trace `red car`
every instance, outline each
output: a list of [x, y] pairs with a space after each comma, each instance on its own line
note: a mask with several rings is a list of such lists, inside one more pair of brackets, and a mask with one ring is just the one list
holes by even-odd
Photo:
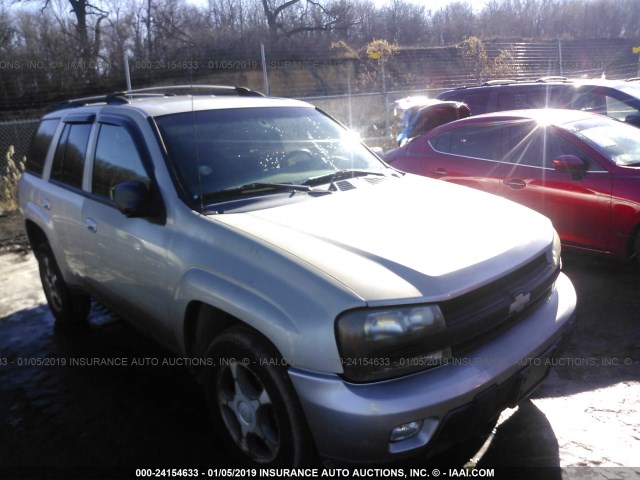
[[476, 188], [508, 198], [539, 211], [551, 219], [565, 247], [623, 258], [636, 258], [640, 263], [640, 130], [608, 117], [581, 111], [550, 109], [539, 109], [494, 113], [474, 116], [443, 125], [386, 154], [386, 160], [400, 170], [440, 179]]

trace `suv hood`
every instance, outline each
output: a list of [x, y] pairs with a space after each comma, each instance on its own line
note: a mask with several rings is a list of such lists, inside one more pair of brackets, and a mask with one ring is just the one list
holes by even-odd
[[357, 188], [283, 206], [244, 213], [233, 213], [216, 216], [215, 220], [236, 228], [294, 256], [297, 261], [321, 270], [338, 281], [370, 305], [424, 301], [439, 301], [465, 293], [505, 274], [544, 252], [550, 253], [553, 231], [550, 221], [545, 217], [527, 208], [496, 196], [453, 184], [408, 174], [401, 178], [389, 177], [374, 186], [363, 177], [349, 180]]

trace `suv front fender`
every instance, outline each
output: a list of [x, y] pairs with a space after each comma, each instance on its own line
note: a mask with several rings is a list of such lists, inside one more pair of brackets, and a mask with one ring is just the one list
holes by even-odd
[[[284, 361], [299, 368], [323, 372], [336, 372], [337, 360], [339, 356], [334, 331], [335, 318], [339, 313], [322, 303], [323, 296], [310, 293], [304, 297], [291, 296], [289, 305], [278, 303], [269, 295], [219, 274], [197, 267], [188, 270], [181, 279], [174, 298], [172, 318], [184, 318], [190, 304], [195, 301], [212, 307], [255, 329], [268, 339], [278, 350]], [[173, 329], [183, 352], [187, 352], [188, 347], [185, 332], [184, 323], [182, 322]]]

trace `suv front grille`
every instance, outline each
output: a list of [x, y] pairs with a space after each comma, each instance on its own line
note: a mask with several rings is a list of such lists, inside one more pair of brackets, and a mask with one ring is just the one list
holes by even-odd
[[524, 266], [507, 275], [476, 290], [440, 304], [442, 311], [447, 322], [448, 338], [452, 340], [452, 353], [454, 357], [464, 356], [475, 348], [489, 341], [505, 329], [512, 326], [525, 316], [526, 312], [548, 298], [561, 269], [551, 267], [544, 253]]

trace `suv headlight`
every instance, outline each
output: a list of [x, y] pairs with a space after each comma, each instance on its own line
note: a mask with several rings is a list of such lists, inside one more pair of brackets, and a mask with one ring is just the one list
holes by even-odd
[[336, 325], [338, 345], [345, 378], [352, 381], [361, 382], [386, 379], [438, 366], [449, 359], [451, 352], [447, 344], [445, 319], [438, 305], [424, 305], [404, 308], [369, 309], [350, 311], [343, 314], [338, 318]]

